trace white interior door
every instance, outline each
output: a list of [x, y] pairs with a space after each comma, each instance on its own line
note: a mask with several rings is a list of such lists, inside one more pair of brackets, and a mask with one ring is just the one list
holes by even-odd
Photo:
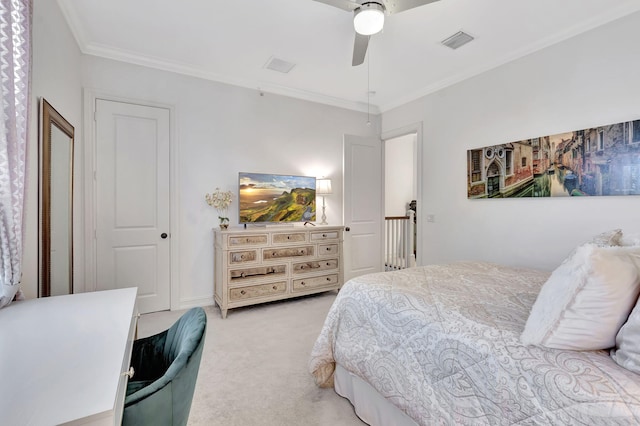
[[168, 109], [97, 99], [96, 107], [96, 289], [101, 290], [131, 287], [138, 287], [138, 305], [141, 313], [170, 309], [170, 203], [169, 192], [170, 160], [170, 113]]
[[344, 210], [343, 222], [345, 226], [344, 240], [345, 250], [345, 280], [367, 273], [383, 271], [382, 246], [384, 206], [383, 201], [383, 184], [382, 142], [378, 139], [344, 135], [344, 198], [343, 202]]

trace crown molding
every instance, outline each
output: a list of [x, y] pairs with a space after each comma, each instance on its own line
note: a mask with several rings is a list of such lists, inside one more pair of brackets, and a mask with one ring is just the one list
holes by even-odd
[[360, 112], [368, 112], [379, 115], [380, 111], [376, 105], [370, 105], [368, 109], [366, 103], [350, 101], [313, 92], [287, 87], [266, 82], [235, 78], [206, 71], [194, 66], [143, 55], [133, 52], [92, 43], [81, 48], [84, 54], [100, 57], [184, 75], [236, 86], [257, 90], [262, 92], [286, 96], [312, 102], [319, 103]]
[[70, 29], [72, 34], [76, 41], [82, 53], [84, 53], [84, 49], [87, 43], [86, 44], [87, 37], [81, 20], [76, 13], [74, 8], [70, 6], [72, 0], [57, 0], [58, 6]]

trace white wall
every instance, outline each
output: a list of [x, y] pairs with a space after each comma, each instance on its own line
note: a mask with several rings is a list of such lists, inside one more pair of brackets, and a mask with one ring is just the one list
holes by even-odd
[[[81, 158], [81, 104], [80, 51], [55, 1], [47, 0], [35, 0], [33, 8], [32, 57], [33, 64], [32, 73], [31, 103], [29, 127], [29, 140], [27, 150], [27, 176], [25, 206], [25, 237], [23, 249], [23, 274], [21, 287], [27, 298], [37, 297], [38, 271], [38, 168], [38, 152], [39, 148], [38, 125], [39, 110], [38, 99], [43, 97], [75, 127], [76, 143], [75, 159]], [[82, 241], [81, 198], [81, 185], [76, 184], [74, 194], [78, 202], [75, 203], [74, 238], [77, 247], [78, 241]], [[76, 284], [83, 280], [83, 249], [75, 252], [74, 277]], [[75, 165], [76, 178], [81, 177], [81, 164], [76, 160]]]
[[385, 216], [404, 216], [407, 212], [410, 201], [416, 199], [416, 173], [415, 166], [416, 144], [416, 134], [409, 134], [384, 141], [385, 151]]
[[[395, 109], [383, 113], [383, 133], [417, 122], [423, 123], [423, 169], [422, 204], [427, 206], [418, 229], [422, 230], [422, 247], [425, 264], [465, 259], [476, 259], [552, 270], [574, 246], [599, 232], [619, 227], [626, 233], [640, 233], [640, 196], [547, 199], [516, 199], [468, 200], [466, 192], [466, 149], [475, 148], [640, 118], [638, 78], [640, 67], [640, 12], [629, 16]], [[435, 223], [425, 222], [426, 214], [435, 214]]]
[[[177, 224], [180, 252], [179, 264], [180, 306], [184, 307], [213, 302], [213, 229], [218, 223], [216, 211], [205, 203], [204, 195], [217, 187], [237, 193], [239, 171], [323, 176], [332, 178], [333, 194], [327, 197], [327, 219], [330, 224], [342, 224], [342, 181], [343, 133], [365, 136], [380, 134], [379, 119], [375, 119], [371, 127], [366, 126], [366, 114], [266, 93], [262, 96], [256, 91], [86, 55], [83, 59], [82, 75], [84, 87], [118, 96], [170, 105], [175, 108], [176, 140], [178, 155], [178, 174], [179, 212]], [[231, 207], [231, 225], [237, 224], [237, 199]]]

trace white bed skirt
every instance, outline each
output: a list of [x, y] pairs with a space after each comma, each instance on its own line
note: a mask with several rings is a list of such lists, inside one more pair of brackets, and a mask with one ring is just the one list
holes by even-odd
[[419, 426], [416, 422], [395, 406], [383, 397], [370, 385], [359, 377], [349, 372], [337, 363], [334, 375], [334, 383], [336, 393], [348, 399], [354, 407], [356, 413], [361, 420], [372, 426]]

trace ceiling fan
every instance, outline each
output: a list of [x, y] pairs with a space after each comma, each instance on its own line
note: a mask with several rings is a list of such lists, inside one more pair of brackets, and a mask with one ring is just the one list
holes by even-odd
[[439, 0], [352, 0], [315, 0], [350, 12], [354, 11], [354, 19], [355, 39], [352, 66], [363, 64], [366, 53], [370, 36], [377, 33], [383, 29], [385, 13], [389, 15], [394, 14], [410, 9], [438, 1]]

